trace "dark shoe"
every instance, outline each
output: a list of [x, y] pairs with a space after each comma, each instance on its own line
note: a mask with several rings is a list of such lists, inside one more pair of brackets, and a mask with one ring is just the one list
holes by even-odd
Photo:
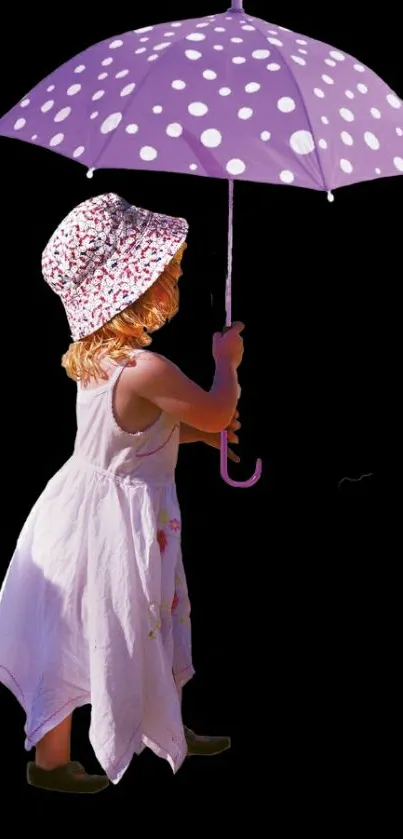
[[201, 756], [213, 756], [227, 750], [231, 747], [231, 741], [229, 737], [221, 736], [203, 736], [197, 735], [191, 730], [185, 727], [184, 728], [186, 741], [188, 748], [188, 756], [196, 755]]
[[38, 788], [61, 792], [80, 793], [96, 793], [106, 788], [109, 784], [108, 776], [88, 775], [85, 771], [84, 767], [78, 762], [70, 762], [64, 765], [51, 770], [45, 770], [38, 766], [33, 762], [29, 762], [27, 766], [27, 783]]

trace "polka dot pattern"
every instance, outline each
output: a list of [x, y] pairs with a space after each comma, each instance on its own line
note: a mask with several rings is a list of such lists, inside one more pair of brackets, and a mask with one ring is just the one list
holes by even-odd
[[227, 13], [145, 27], [96, 44], [55, 71], [46, 81], [40, 83], [0, 120], [0, 134], [44, 146], [84, 164], [89, 168], [134, 168], [275, 183], [329, 191], [350, 183], [403, 173], [403, 104], [399, 96], [368, 68], [344, 51], [245, 14]]

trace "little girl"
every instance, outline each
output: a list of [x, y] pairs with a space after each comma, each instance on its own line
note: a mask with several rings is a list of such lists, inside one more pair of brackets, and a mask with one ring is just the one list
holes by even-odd
[[[77, 382], [77, 432], [73, 455], [49, 482], [32, 509], [22, 529], [0, 593], [0, 679], [13, 693], [26, 712], [25, 750], [36, 747], [35, 761], [27, 765], [27, 781], [34, 786], [62, 791], [95, 792], [120, 781], [134, 756], [147, 746], [177, 771], [188, 754], [215, 754], [230, 746], [229, 738], [199, 737], [182, 725], [181, 690], [194, 673], [191, 654], [190, 607], [181, 555], [181, 517], [174, 483], [179, 442], [204, 441], [219, 448], [219, 432], [227, 427], [230, 441], [236, 442], [238, 386], [237, 369], [243, 356], [242, 323], [212, 338], [216, 370], [211, 391], [204, 391], [164, 357], [143, 349], [151, 343], [149, 335], [177, 313], [179, 300], [177, 287], [188, 229], [187, 222], [131, 206], [115, 194], [105, 194], [78, 205], [57, 228], [43, 253], [43, 277], [63, 302], [74, 342], [61, 360], [68, 375]], [[70, 737], [73, 710], [91, 703], [90, 742], [106, 776], [89, 776], [81, 764], [70, 760]]]

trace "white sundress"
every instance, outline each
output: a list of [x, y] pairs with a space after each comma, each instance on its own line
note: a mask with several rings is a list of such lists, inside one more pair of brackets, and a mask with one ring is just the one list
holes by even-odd
[[190, 607], [181, 552], [181, 519], [174, 480], [179, 444], [179, 423], [164, 412], [147, 430], [132, 435], [119, 428], [113, 414], [113, 389], [124, 366], [114, 366], [108, 382], [94, 389], [77, 389], [77, 433], [73, 455], [48, 483], [25, 521], [0, 592], [0, 681], [12, 691], [26, 713], [25, 748], [30, 751], [43, 736], [79, 706], [91, 704], [90, 740], [98, 761], [113, 784], [119, 782], [133, 757], [147, 746], [167, 761], [176, 773], [187, 755], [178, 689], [194, 675], [191, 651]]

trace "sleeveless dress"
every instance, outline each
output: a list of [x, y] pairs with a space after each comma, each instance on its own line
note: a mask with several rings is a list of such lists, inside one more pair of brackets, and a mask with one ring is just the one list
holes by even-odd
[[179, 423], [165, 412], [147, 430], [132, 434], [122, 431], [113, 415], [113, 390], [124, 367], [113, 365], [109, 381], [93, 389], [77, 388], [77, 431], [73, 455], [52, 478], [33, 507], [21, 531], [0, 592], [0, 681], [12, 691], [26, 713], [25, 750], [29, 750], [49, 731], [79, 706], [91, 704], [90, 741], [101, 767], [113, 783], [118, 783], [132, 760], [146, 746], [168, 761], [174, 773], [180, 768], [187, 754], [178, 690], [194, 675], [191, 652], [190, 606], [181, 554], [181, 517], [174, 483], [179, 443]]

